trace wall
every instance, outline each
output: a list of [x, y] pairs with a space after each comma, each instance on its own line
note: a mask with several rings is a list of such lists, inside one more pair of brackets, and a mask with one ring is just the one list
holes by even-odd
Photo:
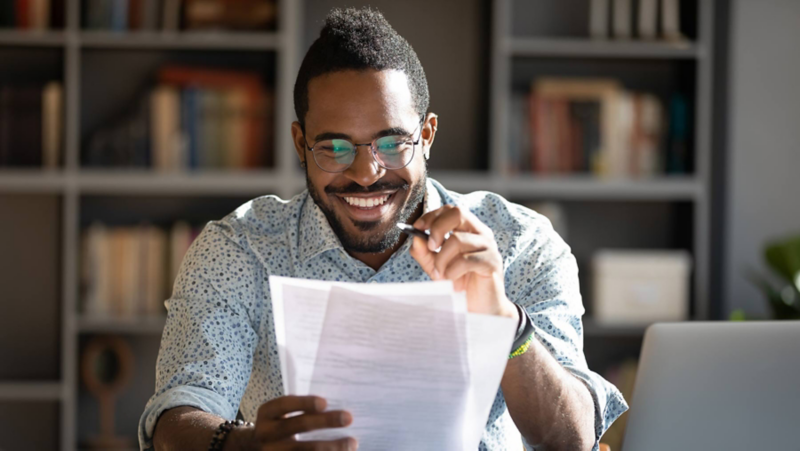
[[725, 256], [724, 318], [734, 309], [742, 308], [749, 313], [767, 315], [768, 311], [763, 297], [743, 276], [748, 267], [765, 271], [762, 261], [762, 249], [765, 241], [800, 231], [800, 2], [793, 0], [734, 0], [732, 4], [730, 95], [731, 112], [729, 126], [727, 233]]

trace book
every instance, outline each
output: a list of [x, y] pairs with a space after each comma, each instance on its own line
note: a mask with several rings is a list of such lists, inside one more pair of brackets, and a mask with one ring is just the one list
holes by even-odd
[[59, 167], [62, 152], [63, 134], [63, 88], [60, 82], [50, 82], [44, 88], [42, 96], [43, 109], [42, 124], [43, 133], [42, 134], [43, 166], [46, 168], [55, 168]]
[[685, 39], [682, 35], [680, 29], [680, 4], [679, 0], [661, 0], [661, 34], [664, 39], [671, 41], [680, 41]]
[[589, 15], [590, 19], [589, 30], [589, 36], [595, 39], [605, 39], [609, 37], [609, 20], [611, 7], [610, 0], [590, 0], [590, 10]]
[[30, 28], [31, 24], [31, 0], [3, 0], [6, 1], [14, 1], [15, 7], [15, 11], [16, 27], [20, 29], [26, 29]]
[[627, 39], [631, 38], [632, 9], [631, 0], [613, 0], [613, 28], [613, 36], [618, 39]]
[[127, 20], [128, 18], [127, 29], [130, 31], [137, 31], [141, 30], [142, 26], [143, 18], [143, 0], [129, 0], [128, 5]]
[[158, 0], [140, 0], [142, 12], [141, 15], [142, 18], [141, 29], [145, 31], [154, 31], [160, 29], [159, 16], [159, 9]]
[[29, 28], [36, 30], [44, 30], [49, 28], [51, 9], [50, 0], [30, 0], [30, 21]]
[[129, 9], [128, 0], [109, 0], [112, 2], [111, 9], [111, 18], [110, 29], [117, 32], [128, 31], [128, 15]]
[[164, 31], [169, 31], [173, 32], [179, 30], [180, 22], [180, 18], [181, 0], [162, 0], [162, 5], [163, 7], [161, 29]]
[[187, 30], [210, 30], [217, 29], [240, 30], [261, 30], [274, 29], [276, 20], [277, 10], [274, 0], [187, 0], [184, 10], [183, 21]]
[[179, 169], [180, 149], [179, 95], [178, 91], [170, 86], [163, 85], [156, 87], [151, 96], [151, 119], [150, 123], [151, 135], [151, 150], [154, 169], [165, 171], [173, 171]]
[[223, 152], [223, 166], [230, 168], [245, 168], [247, 155], [246, 142], [248, 130], [248, 105], [247, 90], [243, 89], [231, 89], [224, 92], [222, 96], [223, 107], [222, 109], [221, 134], [222, 136], [220, 148]]
[[169, 273], [168, 280], [171, 282], [177, 278], [183, 259], [192, 242], [192, 231], [190, 225], [184, 221], [179, 221], [174, 223], [170, 231], [169, 243], [170, 247], [169, 254]]
[[654, 40], [657, 36], [658, 0], [638, 0], [637, 35], [640, 39], [649, 40]]
[[111, 28], [112, 16], [112, 0], [88, 0], [86, 10], [86, 28], [92, 30], [102, 30]]

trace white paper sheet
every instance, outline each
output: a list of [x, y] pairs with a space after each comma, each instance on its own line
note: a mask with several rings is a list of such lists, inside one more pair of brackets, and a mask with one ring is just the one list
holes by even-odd
[[303, 434], [302, 439], [316, 439], [352, 436], [358, 438], [362, 450], [476, 450], [505, 367], [516, 324], [512, 319], [467, 313], [465, 293], [454, 293], [450, 282], [434, 282], [399, 284], [348, 284], [270, 277], [274, 319], [286, 394], [314, 394], [328, 398], [330, 408], [343, 408], [353, 413], [354, 421], [350, 427]]

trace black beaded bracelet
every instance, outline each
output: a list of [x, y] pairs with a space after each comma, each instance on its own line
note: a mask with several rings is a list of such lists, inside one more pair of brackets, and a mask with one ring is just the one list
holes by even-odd
[[230, 431], [237, 427], [246, 426], [254, 426], [253, 422], [246, 422], [240, 419], [234, 421], [228, 420], [220, 424], [212, 437], [208, 451], [222, 451], [224, 443]]

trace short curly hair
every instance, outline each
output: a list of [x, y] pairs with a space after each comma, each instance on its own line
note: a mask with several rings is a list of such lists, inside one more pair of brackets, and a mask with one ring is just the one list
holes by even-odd
[[294, 106], [298, 121], [305, 129], [305, 116], [308, 111], [308, 85], [311, 79], [325, 74], [347, 70], [397, 70], [406, 73], [415, 109], [422, 119], [429, 106], [429, 94], [427, 80], [421, 64], [411, 45], [399, 35], [378, 10], [367, 7], [361, 8], [333, 9], [327, 17], [323, 29], [304, 57], [294, 87]]

